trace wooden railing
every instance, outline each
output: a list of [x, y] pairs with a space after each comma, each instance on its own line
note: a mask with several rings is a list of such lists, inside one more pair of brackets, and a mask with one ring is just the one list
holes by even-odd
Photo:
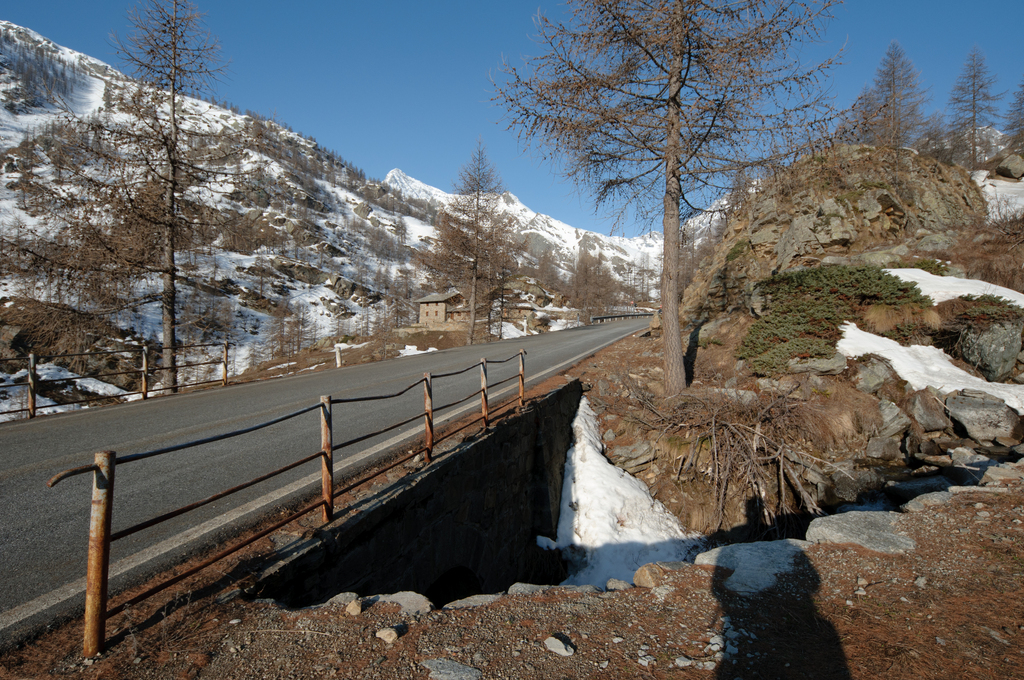
[[[95, 454], [93, 463], [59, 472], [46, 483], [50, 488], [67, 478], [92, 472], [93, 480], [87, 571], [84, 646], [84, 656], [91, 657], [103, 653], [105, 643], [105, 624], [109, 618], [175, 584], [310, 512], [320, 509], [323, 523], [332, 522], [334, 515], [334, 499], [421, 454], [429, 465], [437, 443], [482, 420], [485, 430], [493, 417], [488, 398], [490, 388], [518, 379], [518, 407], [523, 407], [525, 399], [525, 350], [516, 354], [499, 362], [485, 359], [462, 370], [434, 375], [426, 373], [422, 379], [393, 394], [342, 399], [324, 396], [316, 403], [294, 412], [247, 428], [173, 446], [117, 458], [115, 451], [102, 451]], [[111, 543], [206, 505], [318, 459], [321, 471], [321, 488], [319, 500], [190, 568], [153, 586], [113, 607], [108, 609], [109, 557]], [[116, 532], [111, 533], [115, 472], [119, 466], [255, 432], [315, 411], [320, 414], [317, 426], [321, 436], [321, 449], [271, 472], [197, 502], [165, 513]], [[334, 452], [381, 435], [420, 419], [424, 418], [424, 445], [381, 468], [347, 481], [343, 488], [335, 489], [333, 480]], [[334, 444], [332, 407], [336, 405], [398, 398], [422, 384], [424, 388], [424, 411], [377, 431]], [[433, 406], [433, 381], [463, 374], [478, 367], [480, 371], [481, 388], [462, 399], [439, 407]], [[477, 397], [481, 399], [480, 416], [439, 437], [435, 431], [434, 414]], [[519, 373], [492, 384], [488, 383], [487, 364], [502, 364], [519, 358]]]
[[[0, 386], [0, 390], [25, 389], [25, 407], [0, 411], [0, 415], [16, 413], [27, 413], [27, 418], [34, 418], [43, 410], [139, 395], [143, 400], [154, 394], [171, 390], [217, 383], [227, 386], [228, 376], [229, 344], [225, 343], [188, 345], [175, 347], [176, 353], [205, 348], [223, 347], [222, 356], [216, 360], [187, 362], [177, 365], [179, 373], [189, 369], [207, 366], [221, 366], [221, 377], [216, 379], [198, 380], [165, 387], [150, 387], [150, 378], [156, 373], [166, 369], [158, 367], [151, 367], [149, 363], [149, 348], [145, 346], [108, 351], [42, 356], [31, 354], [26, 357], [0, 359], [0, 365], [21, 364], [27, 369], [24, 381]], [[115, 395], [101, 395], [42, 406], [37, 404], [44, 385], [62, 385], [73, 384], [80, 380], [116, 377], [126, 375], [138, 375], [140, 388], [135, 391], [119, 393]], [[38, 368], [41, 362], [56, 360], [131, 354], [140, 353], [139, 368], [135, 369], [51, 379], [39, 379]]]

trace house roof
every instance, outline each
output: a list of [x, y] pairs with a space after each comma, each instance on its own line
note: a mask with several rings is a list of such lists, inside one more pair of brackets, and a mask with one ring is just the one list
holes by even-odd
[[415, 301], [417, 303], [430, 303], [447, 302], [457, 297], [461, 297], [461, 294], [457, 292], [452, 292], [450, 293], [439, 293], [426, 296]]

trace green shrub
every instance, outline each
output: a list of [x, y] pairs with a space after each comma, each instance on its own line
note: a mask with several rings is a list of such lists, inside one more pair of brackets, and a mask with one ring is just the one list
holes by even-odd
[[[932, 302], [920, 292], [914, 284], [904, 282], [876, 267], [829, 266], [779, 274], [761, 283], [759, 287], [768, 302], [768, 313], [752, 325], [736, 353], [739, 358], [747, 360], [753, 371], [760, 375], [772, 375], [786, 372], [789, 359], [830, 357], [835, 351], [835, 343], [841, 335], [839, 327], [847, 319], [858, 323], [866, 309], [874, 305], [931, 307]], [[908, 329], [901, 325], [891, 334], [896, 339], [906, 341]]]

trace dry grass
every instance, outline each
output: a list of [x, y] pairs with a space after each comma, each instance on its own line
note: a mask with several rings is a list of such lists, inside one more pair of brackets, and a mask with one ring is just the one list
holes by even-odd
[[933, 330], [937, 330], [942, 324], [942, 319], [939, 314], [934, 308], [925, 308], [917, 304], [908, 304], [895, 306], [878, 303], [871, 305], [864, 313], [863, 317], [865, 322], [872, 331], [879, 334], [890, 332], [898, 326], [908, 324], [927, 326]]

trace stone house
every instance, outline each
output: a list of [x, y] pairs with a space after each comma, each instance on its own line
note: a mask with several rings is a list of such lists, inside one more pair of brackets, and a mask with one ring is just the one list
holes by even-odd
[[431, 326], [441, 325], [451, 321], [460, 321], [468, 319], [468, 312], [465, 308], [465, 300], [461, 293], [455, 292], [428, 295], [415, 301], [419, 304], [419, 316], [418, 323]]

